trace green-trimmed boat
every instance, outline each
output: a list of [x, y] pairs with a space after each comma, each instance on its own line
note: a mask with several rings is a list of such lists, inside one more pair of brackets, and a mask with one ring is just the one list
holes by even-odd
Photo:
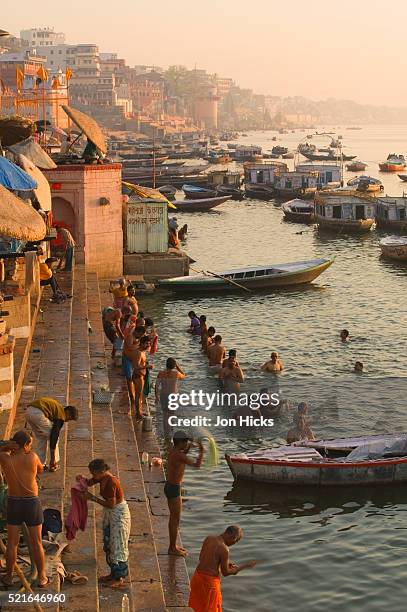
[[262, 266], [256, 266], [220, 272], [203, 272], [198, 274], [159, 280], [157, 286], [179, 293], [191, 293], [233, 291], [245, 290], [250, 291], [293, 286], [310, 283], [333, 264], [334, 258], [330, 259], [319, 259], [296, 262]]

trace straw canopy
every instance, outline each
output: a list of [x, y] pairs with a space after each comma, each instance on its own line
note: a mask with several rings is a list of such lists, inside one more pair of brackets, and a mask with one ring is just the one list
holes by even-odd
[[57, 167], [55, 163], [42, 147], [31, 137], [11, 146], [6, 147], [16, 155], [21, 154], [27, 158], [40, 169], [53, 169]]
[[87, 137], [102, 153], [107, 154], [107, 149], [106, 143], [101, 129], [97, 122], [92, 118], [86, 114], [78, 110], [62, 104], [63, 109], [68, 116], [80, 129]]
[[52, 207], [52, 202], [50, 184], [44, 175], [28, 158], [21, 154], [17, 156], [17, 163], [37, 184], [37, 188], [33, 190], [36, 197], [41, 207], [45, 211], [50, 211]]
[[10, 146], [20, 142], [30, 137], [35, 131], [35, 124], [30, 119], [19, 116], [9, 116], [7, 117], [0, 118], [0, 141], [3, 146]]
[[46, 226], [41, 216], [32, 207], [0, 185], [0, 234], [5, 236], [27, 241], [33, 241], [42, 240], [46, 233]]

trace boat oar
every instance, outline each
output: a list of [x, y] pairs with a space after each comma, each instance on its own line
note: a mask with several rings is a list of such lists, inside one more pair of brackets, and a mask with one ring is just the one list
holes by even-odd
[[254, 292], [250, 289], [226, 277], [222, 275], [212, 272], [208, 270], [204, 271], [199, 271], [191, 267], [189, 268], [196, 272], [201, 273], [206, 273], [215, 277], [223, 280], [233, 285], [239, 287], [237, 288], [242, 289], [247, 292], [251, 293]]

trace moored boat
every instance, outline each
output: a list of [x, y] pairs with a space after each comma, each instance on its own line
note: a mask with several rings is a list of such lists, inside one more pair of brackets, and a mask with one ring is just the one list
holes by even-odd
[[322, 440], [306, 440], [289, 445], [226, 456], [227, 463], [235, 479], [243, 479], [274, 484], [325, 486], [378, 485], [407, 481], [407, 433], [402, 433], [389, 434]]
[[305, 199], [308, 198], [313, 198], [317, 188], [318, 178], [318, 173], [313, 171], [298, 172], [297, 170], [293, 172], [286, 172], [282, 171], [275, 175], [273, 185], [276, 195], [279, 197], [288, 199], [297, 197]]
[[382, 239], [379, 244], [381, 249], [382, 255], [387, 258], [402, 261], [407, 261], [407, 238], [398, 236], [391, 236]]
[[176, 207], [178, 211], [183, 212], [205, 212], [210, 210], [218, 206], [224, 202], [230, 199], [229, 194], [224, 196], [214, 197], [203, 199], [194, 199], [174, 200], [173, 203]]
[[369, 231], [373, 228], [375, 221], [376, 207], [377, 201], [375, 197], [356, 191], [338, 189], [338, 190], [318, 191], [315, 196], [315, 209], [316, 221], [320, 229], [335, 231], [357, 233], [361, 233]]
[[384, 190], [384, 186], [380, 180], [369, 176], [362, 175], [349, 180], [346, 185], [356, 189], [358, 191], [374, 193]]
[[401, 174], [398, 175], [400, 179], [404, 182], [407, 182], [407, 175]]
[[348, 171], [357, 172], [363, 171], [366, 169], [367, 165], [366, 163], [356, 160], [355, 160], [345, 165]]
[[158, 286], [180, 293], [208, 293], [230, 291], [238, 291], [243, 289], [256, 290], [285, 287], [310, 283], [314, 280], [332, 264], [335, 259], [316, 259], [306, 261], [278, 264], [270, 264], [263, 266], [255, 266], [219, 272], [203, 272], [199, 274], [160, 280]]
[[216, 189], [210, 189], [202, 187], [195, 185], [187, 184], [183, 184], [182, 188], [187, 198], [192, 200], [199, 199], [207, 199], [216, 197]]
[[407, 231], [407, 197], [403, 196], [397, 197], [383, 196], [377, 198], [376, 222], [378, 227], [398, 231]]
[[315, 222], [314, 203], [309, 202], [299, 199], [294, 199], [290, 201], [285, 203], [281, 207], [286, 220], [299, 223], [305, 223], [309, 224]]
[[385, 172], [399, 172], [405, 168], [406, 164], [404, 156], [395, 154], [389, 154], [386, 161], [379, 163], [380, 171]]

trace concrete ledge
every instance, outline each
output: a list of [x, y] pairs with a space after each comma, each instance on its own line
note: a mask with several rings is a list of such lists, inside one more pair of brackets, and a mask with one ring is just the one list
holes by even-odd
[[124, 273], [128, 275], [142, 275], [148, 281], [152, 281], [160, 279], [188, 275], [189, 263], [189, 258], [185, 255], [177, 255], [165, 253], [149, 254], [135, 254], [124, 254]]

